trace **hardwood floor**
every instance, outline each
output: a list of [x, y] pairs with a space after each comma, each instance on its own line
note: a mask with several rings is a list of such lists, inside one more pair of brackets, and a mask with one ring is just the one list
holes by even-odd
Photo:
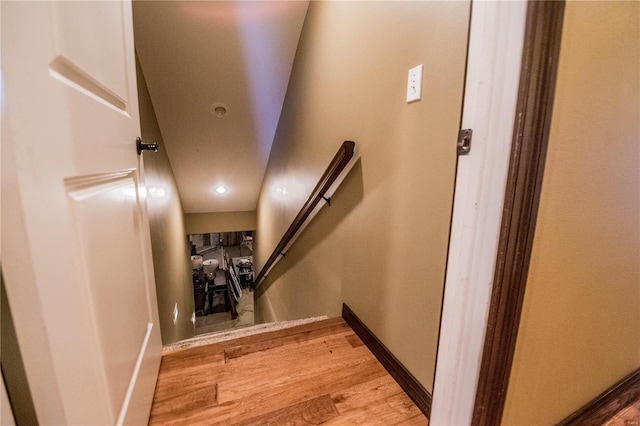
[[340, 317], [294, 327], [170, 353], [163, 357], [151, 412], [150, 425], [200, 424], [215, 425], [347, 425], [359, 424], [374, 425], [428, 425], [427, 419], [380, 364], [347, 324]]
[[611, 419], [604, 426], [640, 426], [640, 401], [636, 401], [636, 402], [627, 407], [622, 409]]

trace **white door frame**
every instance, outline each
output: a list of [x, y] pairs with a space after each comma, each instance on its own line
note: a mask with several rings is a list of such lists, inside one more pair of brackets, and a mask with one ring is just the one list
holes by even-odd
[[470, 155], [459, 157], [445, 286], [430, 425], [471, 425], [481, 361], [495, 267], [517, 101], [527, 6], [527, 2], [475, 1], [472, 5], [467, 71], [462, 121], [462, 128], [472, 128], [473, 132]]

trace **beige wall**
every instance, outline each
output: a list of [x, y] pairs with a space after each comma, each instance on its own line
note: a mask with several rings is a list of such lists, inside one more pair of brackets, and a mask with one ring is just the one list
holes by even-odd
[[503, 421], [504, 424], [555, 424], [640, 366], [640, 88], [640, 2], [567, 2], [549, 147], [522, 317]]
[[216, 232], [238, 232], [251, 230], [255, 230], [257, 221], [255, 211], [242, 211], [238, 212], [226, 212], [204, 213], [193, 213], [185, 214], [185, 226], [187, 234], [213, 233]]
[[[343, 140], [355, 140], [360, 157], [332, 200], [331, 207], [323, 209], [269, 275], [257, 297], [256, 309], [258, 320], [283, 320], [325, 314], [338, 317], [344, 300], [365, 323], [429, 391], [432, 386], [443, 285], [455, 168], [455, 143], [459, 126], [463, 87], [469, 2], [311, 2], [303, 31], [258, 206], [258, 228], [255, 253], [258, 269], [264, 263], [322, 174]], [[422, 101], [410, 104], [405, 102], [407, 71], [419, 63], [425, 65]]]
[[[194, 300], [189, 259], [189, 252], [183, 218], [184, 213], [171, 167], [165, 151], [163, 141], [143, 75], [138, 63], [137, 65], [138, 91], [142, 138], [147, 141], [157, 142], [161, 145], [158, 153], [144, 152], [144, 168], [145, 180], [148, 191], [147, 202], [149, 217], [161, 332], [163, 344], [167, 344], [194, 336], [194, 325], [192, 321], [194, 310]], [[178, 317], [174, 325], [174, 309], [177, 303]], [[165, 193], [159, 192], [156, 188], [160, 189]]]

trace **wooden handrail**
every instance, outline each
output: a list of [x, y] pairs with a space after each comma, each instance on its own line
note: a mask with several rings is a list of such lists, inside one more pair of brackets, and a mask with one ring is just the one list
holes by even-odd
[[355, 142], [351, 141], [344, 141], [328, 167], [305, 203], [260, 271], [256, 276], [252, 287], [255, 290], [260, 284], [261, 280], [265, 277], [267, 272], [276, 261], [299, 230], [320, 201], [344, 169], [353, 156], [354, 152]]

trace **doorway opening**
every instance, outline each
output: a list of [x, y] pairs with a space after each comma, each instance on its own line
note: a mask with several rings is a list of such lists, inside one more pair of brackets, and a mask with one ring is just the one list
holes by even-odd
[[252, 284], [254, 275], [253, 264], [253, 231], [243, 231], [241, 232], [231, 232], [196, 234], [189, 235], [191, 268], [194, 293], [195, 319], [195, 334], [199, 335], [250, 326], [255, 324]]

